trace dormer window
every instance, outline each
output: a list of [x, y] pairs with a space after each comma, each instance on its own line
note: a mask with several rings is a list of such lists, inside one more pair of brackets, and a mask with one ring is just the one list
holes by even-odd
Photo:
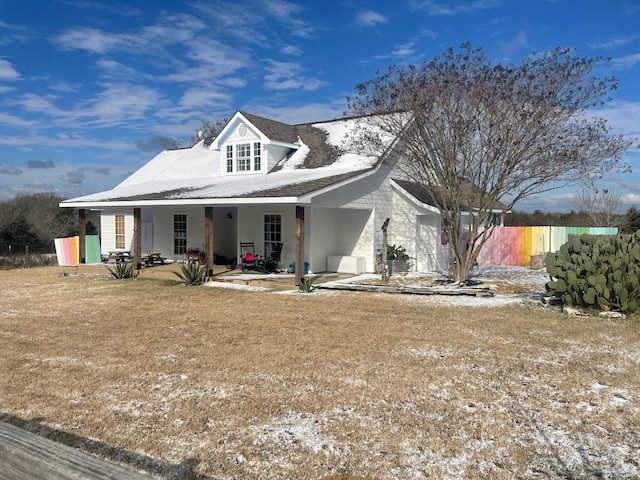
[[240, 172], [261, 171], [261, 142], [254, 142], [252, 143], [242, 143], [226, 146], [226, 173]]

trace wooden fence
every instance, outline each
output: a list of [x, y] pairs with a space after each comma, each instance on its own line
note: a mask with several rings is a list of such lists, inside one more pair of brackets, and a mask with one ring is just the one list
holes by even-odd
[[618, 227], [570, 227], [536, 226], [534, 227], [497, 227], [488, 241], [483, 248], [478, 257], [478, 264], [483, 265], [503, 265], [526, 266], [530, 265], [532, 255], [543, 255], [549, 252], [555, 252], [573, 235], [589, 234], [594, 235], [618, 235]]

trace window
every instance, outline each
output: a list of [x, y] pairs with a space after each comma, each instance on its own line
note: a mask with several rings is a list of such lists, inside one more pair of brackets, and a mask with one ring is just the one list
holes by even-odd
[[233, 148], [231, 145], [227, 145], [226, 148], [226, 171], [229, 173], [233, 171]]
[[251, 169], [251, 159], [250, 144], [237, 144], [236, 147], [236, 159], [237, 171], [247, 171]]
[[448, 223], [443, 217], [441, 220], [440, 240], [440, 244], [443, 245], [448, 245]]
[[258, 172], [261, 168], [261, 146], [260, 142], [256, 142], [253, 144], [254, 148], [253, 154], [254, 158], [254, 170]]
[[184, 214], [174, 214], [174, 254], [185, 254], [187, 250], [187, 216]]
[[253, 143], [245, 143], [226, 146], [226, 173], [241, 172], [259, 171], [261, 170], [261, 142], [255, 142]]
[[276, 248], [276, 244], [281, 243], [282, 241], [282, 216], [278, 214], [268, 214], [264, 216], [264, 247], [265, 257], [270, 258], [272, 253]]
[[120, 249], [125, 249], [125, 215], [119, 215], [115, 215], [115, 248]]

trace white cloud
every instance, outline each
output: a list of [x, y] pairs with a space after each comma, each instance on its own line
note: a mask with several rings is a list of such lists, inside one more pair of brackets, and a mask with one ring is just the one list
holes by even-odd
[[391, 55], [393, 57], [397, 57], [401, 58], [413, 55], [415, 52], [415, 46], [414, 42], [409, 42], [402, 45], [396, 46]]
[[623, 195], [622, 195], [620, 199], [621, 203], [628, 206], [635, 206], [640, 205], [640, 194], [632, 193], [627, 193]]
[[375, 26], [378, 24], [382, 24], [387, 22], [387, 18], [383, 15], [373, 11], [362, 11], [357, 14], [355, 21], [356, 25], [364, 27], [370, 27]]
[[280, 121], [285, 123], [296, 124], [329, 120], [340, 118], [345, 107], [342, 103], [329, 104], [319, 103], [311, 103], [307, 104], [292, 107], [273, 107], [256, 104], [243, 106], [244, 110], [250, 111], [255, 114]]
[[109, 52], [119, 45], [123, 44], [122, 37], [113, 34], [109, 34], [93, 28], [80, 27], [75, 29], [68, 30], [54, 38], [54, 42], [61, 48], [65, 50], [85, 50], [90, 52], [103, 54]]
[[218, 106], [221, 104], [226, 106], [230, 106], [232, 102], [232, 96], [226, 93], [216, 91], [211, 87], [203, 87], [201, 88], [192, 88], [185, 91], [180, 100], [180, 106], [188, 108], [200, 108], [210, 106]]
[[602, 42], [598, 42], [588, 43], [588, 46], [593, 49], [605, 49], [617, 47], [629, 44], [638, 37], [634, 36], [625, 36], [623, 37], [617, 37], [608, 41]]
[[614, 58], [612, 61], [612, 65], [622, 68], [630, 68], [634, 67], [638, 63], [640, 63], [640, 53], [635, 53], [637, 54], [633, 54], [621, 57]]
[[605, 118], [608, 122], [614, 134], [620, 134], [640, 138], [640, 102], [620, 101], [613, 101], [604, 108], [592, 112], [596, 115]]
[[456, 2], [440, 3], [434, 0], [424, 0], [422, 1], [413, 1], [410, 5], [415, 9], [426, 11], [429, 15], [436, 16], [447, 16], [462, 13], [468, 13], [495, 7], [501, 4], [501, 0], [476, 0], [465, 2]]
[[0, 80], [16, 80], [20, 78], [20, 75], [9, 62], [3, 59], [0, 59]]
[[291, 45], [286, 45], [280, 49], [280, 52], [286, 55], [301, 56], [303, 55], [303, 49], [297, 46]]
[[301, 74], [302, 68], [300, 64], [288, 62], [281, 62], [272, 60], [268, 60], [269, 65], [266, 69], [268, 73], [264, 77], [265, 82], [264, 84], [265, 88], [276, 90], [299, 89], [310, 91], [318, 88], [325, 84], [325, 82], [316, 78], [305, 77]]
[[500, 47], [503, 54], [509, 56], [515, 53], [520, 50], [525, 49], [529, 49], [530, 45], [528, 41], [527, 35], [525, 31], [521, 30], [511, 39], [505, 42], [500, 42]]

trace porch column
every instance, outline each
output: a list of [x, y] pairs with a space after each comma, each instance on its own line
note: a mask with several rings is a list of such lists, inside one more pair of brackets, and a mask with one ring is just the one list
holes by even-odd
[[207, 271], [207, 277], [213, 277], [214, 234], [213, 207], [209, 207], [205, 207], [205, 248]]
[[79, 264], [86, 264], [86, 210], [81, 208], [78, 211], [78, 219], [79, 241]]
[[139, 271], [142, 267], [142, 259], [141, 250], [142, 246], [141, 237], [141, 208], [134, 208], [134, 234], [133, 238], [134, 246], [134, 260], [135, 268]]
[[295, 240], [295, 282], [298, 286], [304, 274], [304, 207], [300, 206], [296, 206]]

